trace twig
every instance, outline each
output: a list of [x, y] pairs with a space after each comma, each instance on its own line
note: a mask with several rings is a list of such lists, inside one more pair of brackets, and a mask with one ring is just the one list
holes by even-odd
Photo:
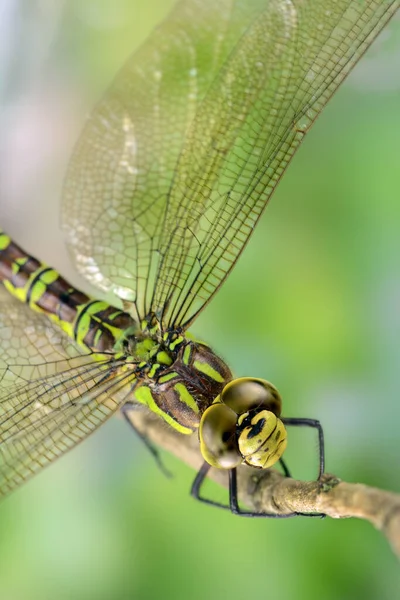
[[[304, 482], [285, 477], [274, 469], [263, 471], [243, 466], [238, 469], [238, 483], [240, 500], [252, 511], [285, 514], [292, 512], [310, 513], [322, 513], [333, 518], [344, 518], [355, 517], [368, 521], [386, 536], [394, 552], [400, 559], [400, 495], [363, 485], [343, 482], [333, 475], [325, 474], [321, 481]], [[176, 432], [159, 418], [145, 410], [137, 410], [129, 412], [129, 417], [134, 425], [150, 442], [167, 450], [195, 469], [199, 469], [203, 461], [199, 449], [197, 435], [185, 436]], [[211, 469], [210, 477], [223, 486], [227, 487], [227, 475], [223, 470]]]

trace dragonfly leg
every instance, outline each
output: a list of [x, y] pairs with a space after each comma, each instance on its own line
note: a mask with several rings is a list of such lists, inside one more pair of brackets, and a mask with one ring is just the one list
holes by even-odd
[[285, 477], [292, 478], [291, 474], [288, 467], [287, 467], [286, 463], [283, 458], [280, 458], [279, 461], [280, 464], [284, 473]]
[[206, 498], [200, 495], [200, 490], [209, 471], [211, 467], [205, 460], [195, 478], [192, 485], [190, 494], [197, 500], [206, 504], [216, 507], [224, 509], [230, 510], [230, 506], [222, 504]]
[[200, 489], [211, 467], [207, 462], [204, 462], [196, 476], [191, 489], [191, 494], [195, 499], [212, 506], [229, 510], [234, 514], [238, 516], [261, 518], [288, 518], [297, 516], [316, 517], [324, 517], [324, 514], [316, 513], [311, 514], [305, 513], [299, 513], [295, 512], [286, 514], [262, 513], [242, 510], [239, 506], [238, 501], [237, 476], [237, 470], [232, 468], [229, 472], [229, 505], [225, 505], [206, 498], [200, 495]]
[[164, 475], [168, 478], [172, 478], [174, 476], [165, 465], [162, 459], [158, 450], [149, 440], [146, 436], [137, 429], [129, 417], [129, 412], [140, 409], [142, 407], [130, 402], [128, 402], [122, 406], [120, 410], [124, 418], [131, 428], [139, 438], [144, 444], [153, 457], [158, 467]]
[[311, 427], [317, 429], [318, 433], [318, 441], [319, 447], [318, 451], [319, 455], [319, 467], [318, 480], [321, 479], [325, 469], [325, 450], [323, 429], [319, 421], [314, 419], [302, 418], [282, 418], [283, 424], [291, 426], [306, 426]]
[[240, 508], [238, 502], [237, 475], [237, 470], [236, 468], [229, 471], [229, 488], [230, 508], [232, 513], [239, 516], [258, 518], [275, 518], [282, 519], [300, 516], [324, 518], [326, 514], [320, 513], [309, 513], [293, 512], [285, 514], [281, 514], [262, 512], [245, 511]]
[[288, 518], [297, 516], [300, 514], [295, 512], [286, 514], [278, 514], [272, 513], [247, 511], [243, 510], [239, 507], [238, 498], [237, 475], [237, 469], [235, 468], [229, 471], [229, 495], [230, 509], [233, 514], [244, 517], [265, 518]]

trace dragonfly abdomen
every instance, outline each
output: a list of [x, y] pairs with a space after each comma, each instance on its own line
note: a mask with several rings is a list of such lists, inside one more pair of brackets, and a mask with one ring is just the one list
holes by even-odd
[[0, 231], [0, 280], [9, 292], [22, 302], [28, 304], [31, 309], [45, 314], [63, 330], [71, 338], [84, 348], [99, 352], [112, 351], [116, 343], [127, 328], [137, 327], [136, 323], [129, 314], [101, 300], [95, 300], [74, 287], [55, 270], [28, 254], [15, 243], [11, 239], [5, 232]]

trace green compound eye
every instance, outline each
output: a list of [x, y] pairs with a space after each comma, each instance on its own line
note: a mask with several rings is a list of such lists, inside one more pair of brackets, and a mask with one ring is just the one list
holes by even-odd
[[247, 412], [238, 417], [238, 446], [240, 453], [243, 458], [245, 463], [251, 466], [265, 469], [271, 467], [280, 459], [286, 448], [287, 444], [287, 433], [283, 423], [275, 414], [267, 410]]
[[231, 469], [237, 466], [243, 461], [238, 449], [236, 433], [237, 415], [228, 407], [220, 403], [215, 403], [206, 410], [202, 417], [199, 430], [200, 444], [201, 452], [204, 458], [211, 466], [224, 469]]

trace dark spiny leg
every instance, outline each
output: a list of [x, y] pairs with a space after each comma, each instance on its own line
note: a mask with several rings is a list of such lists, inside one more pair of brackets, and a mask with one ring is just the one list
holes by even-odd
[[288, 518], [298, 516], [299, 513], [278, 514], [270, 513], [260, 513], [249, 511], [245, 511], [240, 509], [238, 502], [237, 479], [237, 468], [229, 470], [229, 494], [230, 508], [232, 513], [236, 515], [245, 517], [264, 518]]
[[325, 517], [325, 515], [321, 513], [305, 513], [295, 512], [284, 514], [277, 514], [273, 513], [245, 511], [241, 510], [238, 504], [237, 483], [237, 469], [233, 469], [229, 471], [229, 488], [230, 508], [232, 513], [239, 516], [258, 518], [276, 518], [281, 519], [299, 516], [312, 517]]
[[229, 509], [233, 514], [240, 516], [260, 518], [288, 518], [297, 516], [316, 517], [324, 517], [325, 515], [317, 513], [313, 514], [295, 512], [286, 514], [262, 513], [241, 510], [238, 504], [237, 481], [237, 470], [233, 469], [229, 471], [229, 505], [222, 504], [203, 497], [200, 494], [201, 487], [211, 467], [207, 462], [204, 462], [196, 476], [191, 489], [191, 494], [195, 499], [212, 506], [225, 509]]
[[225, 505], [203, 497], [200, 494], [201, 487], [211, 467], [207, 462], [204, 462], [196, 476], [191, 489], [191, 495], [198, 500], [209, 505], [224, 509], [228, 509], [234, 514], [239, 516], [258, 517], [285, 518], [285, 517], [298, 516], [294, 513], [287, 515], [282, 515], [245, 512], [240, 509], [238, 504], [237, 483], [237, 470], [233, 469], [229, 470], [229, 505]]
[[206, 498], [200, 495], [200, 490], [207, 475], [211, 467], [206, 461], [205, 461], [197, 473], [192, 485], [190, 494], [197, 500], [212, 506], [229, 510], [230, 506], [222, 504]]
[[318, 420], [303, 418], [281, 418], [283, 423], [290, 426], [306, 426], [314, 428], [318, 430], [319, 452], [319, 468], [318, 481], [324, 473], [325, 467], [325, 455], [324, 438], [322, 426]]
[[283, 458], [280, 458], [279, 461], [285, 476], [285, 477], [292, 478], [292, 477], [288, 468], [286, 464], [286, 463]]
[[130, 419], [129, 416], [129, 412], [136, 410], [141, 407], [133, 403], [128, 402], [121, 407], [121, 412], [124, 418], [129, 425], [134, 431], [139, 438], [144, 444], [151, 454], [156, 462], [157, 465], [165, 476], [169, 478], [173, 477], [172, 473], [168, 469], [164, 464], [160, 455], [156, 447], [149, 441], [147, 437], [138, 430]]

